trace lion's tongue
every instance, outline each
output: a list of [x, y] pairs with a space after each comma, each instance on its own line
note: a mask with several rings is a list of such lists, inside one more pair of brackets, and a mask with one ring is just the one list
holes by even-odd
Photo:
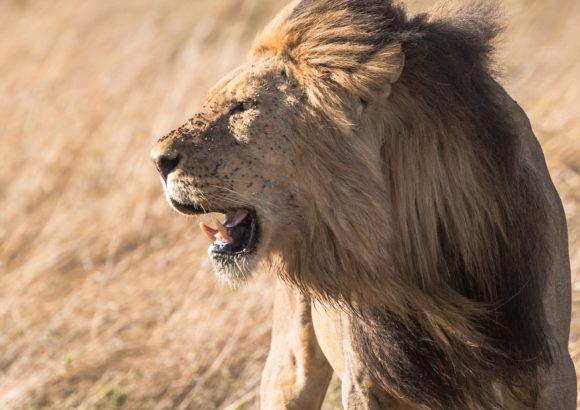
[[237, 211], [232, 211], [225, 214], [225, 219], [223, 224], [216, 220], [216, 228], [213, 228], [203, 223], [199, 225], [201, 230], [208, 238], [212, 242], [220, 240], [226, 243], [230, 243], [232, 240], [230, 236], [227, 231], [227, 229], [235, 228], [238, 225], [249, 215], [249, 211], [245, 210], [235, 210]]
[[225, 219], [223, 225], [227, 228], [232, 228], [238, 225], [248, 216], [249, 212], [248, 210], [241, 209], [235, 211], [227, 212], [225, 215]]

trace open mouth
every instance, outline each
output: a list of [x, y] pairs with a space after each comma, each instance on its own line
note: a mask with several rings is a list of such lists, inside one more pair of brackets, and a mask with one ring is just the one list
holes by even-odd
[[204, 223], [200, 223], [200, 229], [208, 238], [212, 243], [208, 251], [214, 256], [243, 256], [255, 253], [258, 234], [258, 223], [256, 212], [252, 210], [244, 208], [225, 210], [206, 209], [200, 206], [191, 204], [182, 204], [170, 198], [172, 206], [181, 213], [191, 215], [197, 215], [209, 213], [223, 213], [225, 217], [223, 221], [215, 220], [215, 227], [211, 227]]
[[225, 212], [225, 217], [223, 223], [216, 219], [215, 223], [216, 227], [212, 227], [200, 222], [200, 228], [212, 243], [208, 251], [213, 255], [236, 256], [248, 255], [255, 252], [257, 239], [258, 227], [257, 220], [255, 212], [247, 209], [236, 209]]
[[182, 204], [172, 199], [171, 203], [179, 212], [190, 215], [197, 215], [216, 212], [225, 214], [224, 222], [215, 219], [215, 228], [207, 225], [202, 222], [199, 225], [200, 229], [208, 238], [212, 243], [209, 249], [210, 253], [215, 255], [232, 256], [237, 256], [248, 255], [255, 252], [258, 233], [258, 223], [255, 211], [243, 208], [227, 210], [225, 211], [221, 210], [205, 209], [199, 206]]
[[235, 286], [250, 277], [259, 259], [256, 256], [260, 230], [260, 226], [256, 211], [250, 208], [234, 208], [226, 209], [206, 208], [199, 205], [179, 203], [168, 196], [169, 201], [174, 209], [181, 213], [189, 215], [196, 215], [212, 213], [224, 213], [223, 223], [216, 219], [213, 227], [203, 223], [199, 224], [201, 230], [211, 242], [208, 252], [213, 263], [214, 271], [220, 279], [229, 284]]

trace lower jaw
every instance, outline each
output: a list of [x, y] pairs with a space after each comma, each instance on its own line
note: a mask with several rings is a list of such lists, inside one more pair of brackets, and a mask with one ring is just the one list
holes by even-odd
[[245, 254], [231, 255], [211, 252], [211, 248], [208, 252], [213, 264], [214, 271], [219, 280], [233, 287], [235, 287], [248, 280], [251, 276], [258, 263], [258, 259], [255, 254]]

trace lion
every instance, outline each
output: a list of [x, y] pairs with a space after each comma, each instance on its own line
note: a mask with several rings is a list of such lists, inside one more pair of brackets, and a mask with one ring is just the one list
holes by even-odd
[[342, 404], [349, 409], [573, 409], [576, 402], [576, 377], [568, 349], [571, 307], [571, 291], [566, 222], [562, 204], [549, 175], [541, 148], [523, 111], [495, 79], [491, 61], [493, 41], [499, 31], [491, 4], [479, 3], [463, 10], [409, 16], [403, 6], [388, 0], [293, 0], [258, 36], [248, 62], [227, 75], [209, 93], [199, 113], [157, 142], [152, 152], [169, 204], [182, 214], [223, 213], [226, 218], [215, 227], [199, 225], [212, 242], [208, 252], [219, 278], [233, 286], [246, 281], [262, 262], [277, 279], [271, 348], [262, 377], [260, 400], [263, 409], [320, 409], [333, 372], [342, 380]]

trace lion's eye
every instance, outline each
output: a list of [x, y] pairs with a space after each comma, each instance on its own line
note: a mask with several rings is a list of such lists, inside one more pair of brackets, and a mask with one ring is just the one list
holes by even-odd
[[230, 110], [230, 114], [232, 115], [240, 113], [244, 111], [245, 111], [244, 104], [240, 102], [241, 103], [235, 103]]
[[255, 102], [251, 101], [246, 101], [242, 102], [238, 102], [234, 104], [230, 110], [230, 115], [234, 115], [251, 109], [255, 107]]

